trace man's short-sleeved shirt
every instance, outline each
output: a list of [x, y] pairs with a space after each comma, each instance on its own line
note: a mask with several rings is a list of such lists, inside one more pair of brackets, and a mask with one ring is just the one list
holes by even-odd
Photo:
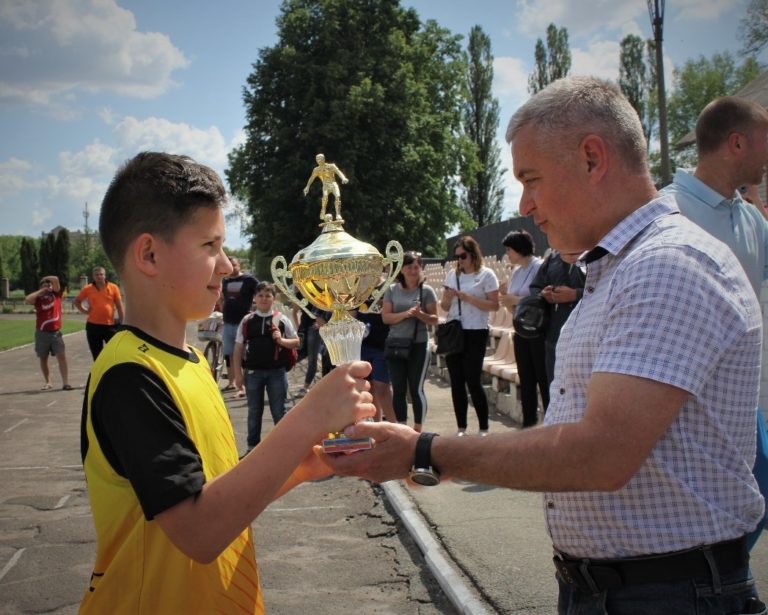
[[768, 223], [756, 207], [744, 201], [737, 193], [730, 198], [726, 198], [690, 173], [679, 169], [675, 174], [673, 183], [660, 192], [674, 197], [681, 213], [730, 247], [743, 267], [758, 298], [763, 281], [768, 278]]
[[62, 321], [61, 291], [55, 292], [51, 291], [40, 294], [35, 300], [36, 322], [36, 330], [53, 332], [61, 329]]
[[678, 414], [632, 479], [615, 492], [544, 493], [545, 520], [556, 548], [576, 557], [609, 558], [668, 552], [739, 537], [753, 530], [763, 513], [763, 500], [751, 471], [755, 456], [755, 411], [758, 395], [762, 335], [760, 305], [739, 263], [727, 247], [680, 214], [670, 196], [655, 200], [626, 217], [597, 244], [608, 252], [588, 265], [583, 297], [564, 326], [556, 349], [557, 362], [545, 424], [575, 423], [584, 417], [591, 374], [602, 372], [630, 375], [669, 384], [690, 393]]
[[230, 324], [238, 324], [247, 313], [251, 311], [251, 308], [258, 283], [258, 280], [251, 275], [247, 274], [242, 274], [233, 278], [225, 278], [222, 284], [223, 312], [224, 322]]
[[87, 301], [90, 307], [87, 319], [88, 323], [103, 325], [114, 325], [115, 305], [118, 301], [121, 301], [121, 295], [118, 286], [111, 282], [106, 281], [103, 288], [99, 289], [96, 285], [92, 283], [87, 285], [82, 289], [77, 298], [79, 302]]

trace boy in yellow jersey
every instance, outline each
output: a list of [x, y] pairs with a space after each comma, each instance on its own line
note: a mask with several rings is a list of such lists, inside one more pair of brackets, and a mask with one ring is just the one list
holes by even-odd
[[85, 396], [81, 447], [97, 538], [97, 552], [92, 579], [81, 604], [81, 613], [263, 613], [263, 607], [250, 524], [270, 502], [302, 481], [328, 476], [329, 470], [311, 451], [325, 434], [375, 414], [365, 377], [371, 367], [362, 361], [340, 366], [314, 388], [239, 464], [232, 427], [223, 400], [200, 352], [185, 343], [186, 321], [206, 317], [219, 297], [221, 280], [233, 271], [223, 250], [225, 189], [216, 173], [188, 158], [160, 153], [141, 153], [121, 167], [105, 195], [100, 216], [100, 238], [129, 298], [123, 329], [113, 337], [93, 364]]

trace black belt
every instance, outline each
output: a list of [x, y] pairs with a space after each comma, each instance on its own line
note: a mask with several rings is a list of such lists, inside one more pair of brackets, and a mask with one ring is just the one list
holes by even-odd
[[679, 580], [697, 577], [711, 577], [715, 570], [721, 575], [727, 574], [746, 567], [749, 561], [746, 537], [676, 552], [641, 557], [618, 559], [584, 559], [574, 558], [556, 551], [553, 560], [559, 576], [562, 580], [583, 590], [595, 593], [624, 586]]

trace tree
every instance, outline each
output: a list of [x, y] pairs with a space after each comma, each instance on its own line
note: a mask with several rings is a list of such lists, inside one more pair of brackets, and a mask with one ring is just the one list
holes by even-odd
[[651, 94], [655, 87], [655, 79], [651, 81], [651, 76], [655, 76], [655, 71], [650, 70], [646, 63], [646, 51], [653, 45], [652, 41], [646, 41], [635, 35], [628, 35], [620, 43], [619, 87], [637, 112], [642, 124], [646, 139], [650, 141], [656, 113], [651, 106], [653, 99]]
[[768, 43], [768, 0], [751, 0], [748, 6], [746, 15], [740, 22], [740, 30], [742, 41], [742, 55], [748, 55], [755, 56], [765, 48]]
[[493, 76], [493, 58], [490, 39], [478, 25], [471, 29], [468, 45], [467, 77], [468, 95], [464, 108], [464, 132], [474, 145], [471, 160], [465, 160], [463, 172], [463, 181], [465, 188], [462, 205], [474, 222], [477, 227], [500, 221], [503, 207], [504, 188], [501, 181], [504, 172], [500, 164], [500, 153], [495, 137], [499, 121], [499, 102], [491, 95]]
[[68, 229], [61, 229], [56, 236], [53, 253], [53, 270], [59, 279], [62, 290], [68, 288], [69, 284], [70, 239], [70, 235]]
[[546, 36], [547, 42], [546, 47], [540, 38], [536, 41], [535, 52], [535, 66], [534, 71], [529, 77], [529, 93], [534, 94], [543, 89], [550, 83], [558, 79], [565, 77], [569, 74], [571, 66], [571, 56], [568, 39], [568, 32], [565, 27], [559, 28], [551, 22], [547, 28]]
[[44, 234], [40, 242], [38, 264], [39, 262], [38, 278], [47, 275], [56, 275], [55, 264], [55, 238], [53, 233]]
[[426, 254], [442, 254], [444, 236], [461, 215], [457, 197], [458, 166], [464, 146], [460, 138], [464, 67], [458, 38], [431, 21], [422, 26], [414, 9], [401, 9], [398, 0], [284, 0], [278, 20], [278, 44], [261, 50], [244, 89], [246, 142], [230, 154], [226, 175], [232, 194], [245, 204], [251, 219], [247, 232], [254, 247], [267, 257], [281, 253], [288, 258], [316, 238], [319, 210], [319, 186], [315, 183], [307, 199], [301, 191], [313, 167], [316, 154], [322, 153], [339, 167], [350, 180], [342, 189], [345, 230], [382, 249], [388, 240], [397, 239], [407, 248], [419, 249]]
[[[673, 145], [694, 129], [698, 116], [705, 106], [716, 97], [734, 94], [757, 76], [760, 71], [759, 65], [754, 58], [748, 58], [738, 67], [731, 52], [715, 53], [710, 60], [700, 55], [698, 59], [686, 61], [682, 68], [676, 68], [673, 77], [675, 85], [674, 93], [670, 96], [668, 105], [669, 117], [670, 139]], [[678, 150], [672, 153], [675, 166], [693, 166], [695, 153], [690, 150]]]
[[39, 287], [38, 263], [39, 264], [36, 246], [34, 240], [25, 236], [21, 241], [20, 250], [21, 263], [20, 280], [20, 284], [26, 295], [35, 290]]

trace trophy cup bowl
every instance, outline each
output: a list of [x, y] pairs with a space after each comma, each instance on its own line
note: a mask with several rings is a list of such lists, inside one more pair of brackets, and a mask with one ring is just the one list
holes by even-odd
[[[350, 311], [361, 307], [370, 296], [375, 304], [398, 273], [402, 265], [403, 249], [397, 241], [389, 241], [383, 257], [373, 245], [358, 240], [343, 230], [342, 220], [333, 220], [327, 215], [320, 234], [314, 242], [297, 253], [288, 266], [283, 256], [276, 256], [271, 263], [271, 272], [275, 284], [289, 299], [314, 318], [306, 306], [311, 303], [319, 309], [332, 312], [332, 317], [326, 325], [320, 328], [320, 334], [329, 352], [332, 363], [336, 365], [346, 362], [360, 360], [360, 349], [365, 332], [365, 325], [350, 315]], [[341, 433], [334, 433], [322, 442], [325, 452], [348, 452], [370, 448], [372, 444], [369, 438], [348, 439]], [[289, 276], [304, 298], [300, 300], [290, 288], [286, 280]], [[381, 274], [385, 267], [389, 268], [386, 282], [380, 286]]]

